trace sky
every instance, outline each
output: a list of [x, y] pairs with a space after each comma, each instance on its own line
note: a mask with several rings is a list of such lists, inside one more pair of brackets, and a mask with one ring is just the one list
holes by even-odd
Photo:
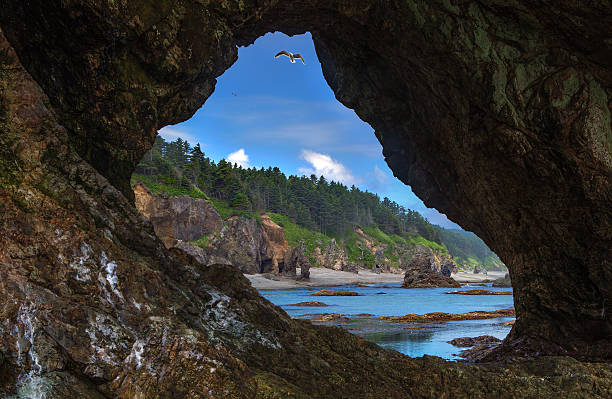
[[[336, 100], [333, 92], [325, 80], [309, 33], [290, 37], [280, 33], [269, 34], [258, 39], [253, 45], [239, 48], [238, 61], [219, 78], [213, 94], [191, 119], [176, 125], [165, 127], [158, 132], [167, 140], [184, 139], [194, 145], [199, 142], [203, 152], [216, 162], [223, 159], [248, 167], [278, 167], [287, 175], [323, 175], [327, 179], [341, 182], [349, 187], [353, 184], [361, 189], [376, 193], [382, 198], [387, 197], [405, 207], [419, 212], [433, 223], [450, 228], [460, 228], [435, 209], [427, 208], [409, 187], [394, 177], [384, 160], [382, 148], [370, 126]], [[303, 54], [305, 65], [299, 60], [292, 64], [287, 56], [273, 57], [280, 50]]]

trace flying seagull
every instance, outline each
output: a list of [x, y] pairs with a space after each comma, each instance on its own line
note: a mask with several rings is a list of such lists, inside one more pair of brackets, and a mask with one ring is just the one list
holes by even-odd
[[288, 56], [291, 62], [291, 63], [295, 63], [295, 59], [301, 59], [304, 65], [305, 63], [304, 59], [301, 54], [297, 53], [293, 54], [287, 51], [282, 50], [277, 54], [276, 54], [274, 58], [277, 58], [281, 56], [281, 55], [285, 55]]

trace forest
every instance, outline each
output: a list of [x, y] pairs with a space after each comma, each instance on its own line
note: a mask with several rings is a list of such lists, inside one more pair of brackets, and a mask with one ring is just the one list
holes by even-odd
[[253, 215], [266, 211], [284, 215], [294, 223], [307, 229], [341, 240], [351, 235], [355, 226], [379, 228], [383, 233], [409, 237], [418, 235], [430, 241], [443, 245], [459, 264], [478, 265], [488, 268], [501, 263], [497, 257], [476, 235], [462, 231], [446, 229], [432, 224], [416, 211], [408, 209], [387, 198], [381, 199], [377, 194], [362, 190], [354, 186], [348, 187], [340, 183], [326, 180], [323, 176], [285, 176], [278, 167], [259, 168], [242, 168], [223, 159], [216, 163], [204, 154], [199, 144], [192, 146], [183, 139], [168, 142], [158, 135], [152, 149], [145, 155], [132, 176], [132, 181], [144, 183], [154, 194], [185, 195], [210, 200], [224, 218], [232, 214]]

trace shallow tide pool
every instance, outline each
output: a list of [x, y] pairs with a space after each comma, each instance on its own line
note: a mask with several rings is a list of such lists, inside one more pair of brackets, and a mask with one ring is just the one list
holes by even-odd
[[[490, 335], [503, 339], [509, 332], [512, 327], [501, 324], [514, 318], [504, 318], [432, 323], [397, 323], [378, 320], [378, 316], [400, 316], [411, 313], [422, 314], [434, 312], [463, 313], [478, 310], [488, 311], [513, 307], [513, 295], [449, 295], [445, 293], [457, 290], [484, 289], [507, 292], [508, 288], [492, 288], [490, 284], [485, 287], [467, 286], [457, 289], [448, 288], [406, 289], [399, 288], [400, 284], [371, 284], [365, 287], [353, 285], [334, 287], [324, 287], [324, 289], [354, 291], [364, 296], [332, 296], [309, 296], [323, 287], [296, 288], [284, 290], [261, 290], [261, 294], [273, 303], [283, 307], [289, 315], [295, 318], [309, 318], [326, 313], [342, 314], [350, 319], [345, 323], [321, 323], [328, 325], [337, 325], [378, 344], [383, 347], [416, 357], [426, 354], [451, 359], [459, 359], [454, 354], [465, 348], [458, 348], [446, 343], [451, 339], [461, 337], [474, 337], [482, 335]], [[288, 307], [284, 305], [307, 301], [320, 301], [332, 306], [325, 307]], [[356, 316], [363, 313], [371, 314], [371, 317]]]

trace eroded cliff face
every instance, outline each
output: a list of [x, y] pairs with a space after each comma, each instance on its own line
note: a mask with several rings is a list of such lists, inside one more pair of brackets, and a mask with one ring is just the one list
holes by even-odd
[[[187, 197], [166, 197], [151, 194], [143, 185], [137, 183], [134, 187], [135, 204], [138, 211], [152, 223], [156, 234], [168, 249], [176, 247], [195, 257], [202, 265], [225, 264], [234, 266], [244, 273], [271, 273], [295, 275], [295, 269], [291, 270], [285, 267], [285, 258], [289, 252], [289, 247], [284, 237], [283, 229], [264, 214], [260, 216], [260, 222], [250, 218], [232, 216], [224, 221], [214, 207], [206, 200]], [[202, 242], [194, 243], [198, 238]]]
[[143, 186], [139, 184], [134, 186], [135, 206], [142, 214], [150, 220], [154, 227], [155, 232], [167, 248], [176, 247], [177, 240], [186, 241], [192, 241], [211, 233], [220, 231], [223, 227], [223, 220], [213, 206], [209, 202], [185, 197], [173, 197], [165, 198], [153, 195]]
[[551, 5], [524, 0], [479, 2], [423, 1], [389, 2], [253, 1], [32, 1], [4, 0], [0, 17], [0, 240], [0, 391], [42, 379], [50, 397], [292, 397], [367, 397], [436, 396], [441, 392], [454, 397], [563, 397], [588, 387], [591, 396], [611, 397], [611, 367], [555, 358], [523, 360], [499, 367], [450, 364], [434, 358], [412, 359], [381, 349], [347, 333], [292, 320], [259, 296], [240, 275], [221, 266], [205, 268], [181, 251], [166, 249], [134, 207], [128, 181], [133, 167], [151, 145], [158, 127], [188, 118], [212, 92], [216, 77], [236, 60], [236, 44], [248, 44], [267, 31], [312, 32], [325, 76], [338, 99], [374, 127], [391, 169], [425, 201], [480, 236], [510, 268], [518, 320], [499, 354], [570, 354], [583, 359], [610, 359], [612, 263], [611, 87], [612, 83], [609, 2], [563, 0]]

